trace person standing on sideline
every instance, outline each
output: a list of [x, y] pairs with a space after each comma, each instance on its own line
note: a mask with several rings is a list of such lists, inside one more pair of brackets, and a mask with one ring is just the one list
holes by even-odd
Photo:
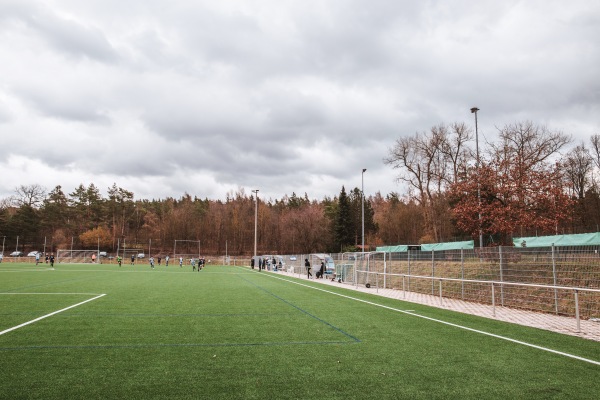
[[305, 259], [305, 266], [307, 270], [307, 279], [311, 279], [310, 278], [312, 275], [310, 271], [311, 271], [311, 265], [308, 259]]
[[37, 253], [36, 254], [35, 258], [36, 262], [36, 267], [39, 263], [40, 259], [40, 253], [39, 252]]
[[263, 262], [262, 258], [259, 258], [258, 264], [259, 268], [259, 272], [261, 271], [263, 266]]
[[169, 255], [166, 255], [165, 259], [166, 263], [166, 267], [168, 267], [169, 263]]
[[324, 262], [321, 262], [321, 264], [319, 272], [320, 278], [323, 279], [325, 270], [325, 266]]
[[[251, 259], [251, 269], [254, 269], [255, 265], [255, 261], [253, 256]], [[0, 261], [1, 263], [1, 258]]]

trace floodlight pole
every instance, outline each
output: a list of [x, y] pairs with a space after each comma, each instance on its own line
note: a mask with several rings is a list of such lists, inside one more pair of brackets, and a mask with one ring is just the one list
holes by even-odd
[[363, 252], [365, 251], [365, 247], [364, 236], [365, 238], [364, 231], [364, 173], [365, 173], [367, 169], [363, 167], [361, 177], [361, 199], [362, 219], [362, 244], [361, 251]]
[[482, 228], [481, 203], [480, 178], [479, 170], [480, 166], [479, 144], [478, 141], [478, 129], [477, 112], [480, 110], [476, 107], [472, 107], [471, 111], [475, 116], [475, 122], [476, 144], [476, 163], [477, 185], [478, 209], [479, 236], [479, 247], [482, 248], [483, 246]]
[[258, 256], [257, 255], [257, 219], [258, 199], [258, 194], [259, 190], [257, 188], [256, 190], [252, 190], [253, 193], [255, 193], [255, 212], [254, 241], [254, 257]]

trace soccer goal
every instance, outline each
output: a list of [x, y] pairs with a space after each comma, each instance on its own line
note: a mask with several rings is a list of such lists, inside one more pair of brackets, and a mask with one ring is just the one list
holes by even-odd
[[98, 250], [66, 250], [60, 249], [57, 250], [55, 262], [58, 263], [87, 263], [98, 262]]
[[178, 239], [174, 241], [173, 259], [179, 258], [180, 256], [184, 258], [199, 258], [201, 254], [201, 244], [199, 240], [180, 240]]

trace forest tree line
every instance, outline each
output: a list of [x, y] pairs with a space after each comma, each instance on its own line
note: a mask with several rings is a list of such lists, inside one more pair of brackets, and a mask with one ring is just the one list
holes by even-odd
[[[474, 132], [463, 123], [442, 124], [397, 140], [383, 161], [398, 172], [398, 179], [406, 188], [405, 193], [374, 194], [364, 198], [365, 251], [380, 245], [430, 243], [484, 238], [484, 245], [511, 244], [511, 237], [598, 231], [600, 219], [600, 134], [574, 146], [568, 135], [525, 121], [498, 128], [498, 141], [483, 144], [478, 160], [473, 146]], [[96, 249], [113, 252], [125, 241], [131, 247], [147, 250], [150, 242], [154, 252], [170, 252], [175, 240], [199, 240], [203, 254], [251, 255], [254, 250], [255, 207], [257, 207], [257, 248], [259, 254], [291, 254], [354, 251], [359, 250], [362, 239], [362, 203], [360, 188], [343, 188], [335, 196], [314, 200], [293, 193], [278, 199], [257, 199], [242, 189], [228, 194], [225, 200], [213, 200], [186, 193], [179, 198], [153, 199], [136, 199], [133, 192], [114, 184], [104, 194], [94, 183], [81, 184], [72, 193], [65, 193], [60, 185], [49, 190], [38, 184], [17, 186], [13, 196], [0, 200], [0, 236], [6, 249], [22, 251], [41, 250], [44, 243], [48, 252], [63, 249]]]

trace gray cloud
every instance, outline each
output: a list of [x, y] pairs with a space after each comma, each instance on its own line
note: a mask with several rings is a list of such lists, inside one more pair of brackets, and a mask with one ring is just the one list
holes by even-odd
[[526, 119], [572, 135], [580, 141], [600, 132], [600, 81], [597, 70], [600, 59], [600, 7], [585, 0], [573, 0], [567, 7], [560, 1], [453, 2], [433, 1], [424, 2], [375, 0], [282, 2], [272, 0], [215, 2], [179, 0], [85, 1], [60, 0], [43, 5], [35, 1], [5, 1], [0, 4], [0, 149], [0, 175], [0, 197], [10, 195], [17, 184], [39, 183], [49, 187], [95, 183], [103, 189], [115, 183], [135, 192], [137, 197], [157, 198], [190, 192], [201, 197], [223, 198], [229, 190], [260, 188], [263, 196], [275, 198], [294, 192], [317, 198], [336, 195], [342, 187], [359, 187], [362, 168], [367, 168], [365, 192], [402, 190], [394, 180], [396, 172], [381, 163], [396, 138], [429, 129], [433, 125], [458, 121], [472, 123], [471, 106], [479, 106], [480, 133], [491, 141], [498, 126]]

